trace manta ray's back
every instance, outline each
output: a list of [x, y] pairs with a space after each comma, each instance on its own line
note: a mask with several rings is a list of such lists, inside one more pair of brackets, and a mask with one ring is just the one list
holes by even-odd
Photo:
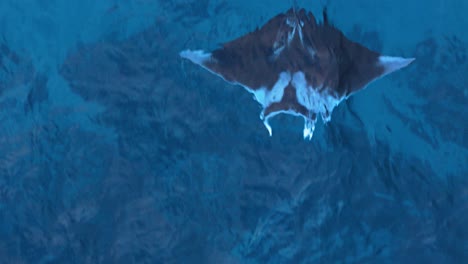
[[328, 18], [324, 10], [324, 23], [318, 23], [312, 13], [304, 10], [289, 9], [286, 13], [278, 14], [259, 29], [226, 43], [222, 47], [211, 52], [186, 50], [179, 53], [182, 57], [190, 60], [231, 83], [238, 84], [253, 94], [263, 108], [260, 116], [271, 137], [272, 129], [268, 122], [269, 118], [281, 113], [302, 116], [305, 122], [303, 137], [311, 140], [318, 115], [326, 122], [330, 121], [331, 112], [340, 102], [378, 78], [409, 65], [415, 59], [398, 57], [384, 56], [346, 38], [342, 32], [328, 23]]

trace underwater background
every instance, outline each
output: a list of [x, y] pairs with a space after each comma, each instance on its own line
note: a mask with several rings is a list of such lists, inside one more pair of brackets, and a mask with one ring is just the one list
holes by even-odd
[[[110, 1], [2, 0], [0, 4], [0, 263], [300, 263], [468, 263], [468, 18], [468, 1], [464, 0], [378, 0], [331, 0], [327, 2], [330, 21], [350, 38], [386, 55], [417, 58], [410, 66], [377, 81], [338, 106], [329, 124], [318, 123], [311, 142], [302, 139], [303, 119], [282, 114], [270, 120], [275, 134], [270, 138], [259, 117], [261, 108], [243, 88], [229, 84], [179, 57], [178, 53], [185, 48], [211, 49], [253, 30], [277, 14], [290, 8], [293, 1], [159, 0]], [[319, 20], [325, 1], [302, 0], [296, 4], [313, 12]]]

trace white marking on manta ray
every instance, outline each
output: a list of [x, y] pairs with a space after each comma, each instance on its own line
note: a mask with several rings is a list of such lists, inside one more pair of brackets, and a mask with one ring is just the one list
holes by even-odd
[[248, 91], [254, 94], [254, 98], [265, 108], [275, 102], [280, 102], [283, 97], [285, 89], [291, 80], [291, 74], [287, 72], [281, 72], [277, 81], [271, 90], [264, 87], [257, 89], [253, 89], [249, 87], [241, 85]]
[[203, 65], [203, 63], [212, 58], [211, 53], [206, 53], [202, 50], [195, 50], [193, 51], [189, 50], [186, 50], [182, 51], [178, 54], [183, 58], [185, 58], [190, 60], [194, 63], [199, 65], [211, 72], [217, 75], [219, 75], [218, 74], [212, 71]]
[[285, 46], [282, 46], [274, 50], [273, 55], [270, 57], [274, 60], [276, 60], [279, 55], [280, 55], [283, 50], [284, 50]]
[[330, 94], [328, 89], [321, 93], [317, 91], [314, 87], [307, 85], [304, 73], [300, 71], [295, 73], [294, 73], [292, 79], [290, 74], [286, 72], [282, 72], [278, 80], [271, 91], [265, 88], [255, 90], [245, 87], [248, 90], [254, 94], [257, 101], [263, 106], [263, 110], [260, 116], [260, 118], [264, 120], [264, 124], [271, 137], [272, 133], [272, 129], [269, 124], [268, 119], [281, 113], [285, 113], [297, 116], [303, 116], [305, 123], [303, 133], [304, 139], [308, 138], [311, 139], [315, 128], [316, 119], [312, 119], [301, 114], [293, 110], [284, 110], [274, 112], [265, 117], [263, 111], [274, 102], [280, 102], [283, 96], [285, 88], [290, 82], [295, 89], [298, 103], [308, 109], [310, 113], [320, 114], [325, 124], [331, 120], [331, 114], [333, 110], [343, 99], [338, 99]]
[[415, 60], [415, 58], [404, 58], [400, 57], [384, 56], [379, 56], [379, 59], [377, 63], [381, 66], [383, 66], [385, 70], [384, 69], [384, 74], [381, 75], [380, 78], [386, 75], [405, 67]]
[[302, 27], [298, 25], [299, 29], [298, 32], [301, 44], [304, 46], [303, 39]]
[[317, 91], [319, 87], [313, 87], [308, 85], [303, 72], [299, 71], [299, 72], [294, 73], [292, 80], [292, 84], [296, 89], [296, 95], [299, 103], [311, 111], [318, 114], [322, 114], [322, 117], [326, 117], [323, 122], [328, 122], [330, 119], [330, 115], [333, 110], [342, 100], [341, 98], [336, 98], [339, 96], [334, 96], [330, 94], [329, 89], [324, 89], [323, 93]]
[[296, 33], [296, 27], [293, 27], [293, 31], [292, 32], [288, 34], [288, 44], [289, 46], [292, 41]]
[[292, 28], [292, 32], [288, 33], [288, 40], [286, 45], [281, 46], [280, 45], [278, 41], [274, 42], [273, 47], [274, 47], [274, 51], [272, 57], [274, 59], [276, 59], [282, 52], [285, 48], [285, 46], [290, 44], [294, 38], [297, 32], [300, 40], [300, 43], [304, 46], [303, 40], [303, 36], [302, 27], [304, 26], [304, 22], [299, 20], [299, 24], [296, 19], [289, 19], [289, 17], [286, 21], [286, 24]]
[[299, 37], [300, 41], [301, 44], [304, 45], [303, 42], [303, 38], [302, 27], [304, 24], [304, 22], [299, 20], [298, 22], [297, 18], [291, 19], [287, 18], [286, 22], [292, 29], [293, 27], [293, 31], [288, 34], [288, 45], [290, 44], [296, 34], [297, 33]]

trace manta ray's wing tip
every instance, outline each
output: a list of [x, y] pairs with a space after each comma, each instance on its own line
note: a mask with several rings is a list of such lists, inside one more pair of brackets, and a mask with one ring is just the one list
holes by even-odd
[[211, 53], [208, 53], [202, 50], [191, 50], [187, 49], [180, 52], [179, 54], [181, 57], [189, 60], [196, 64], [202, 65], [203, 64], [208, 60], [211, 58]]
[[412, 63], [415, 59], [416, 58], [391, 57], [393, 56], [380, 56], [379, 59], [379, 64], [384, 67], [384, 74], [388, 74], [403, 68], [407, 66]]

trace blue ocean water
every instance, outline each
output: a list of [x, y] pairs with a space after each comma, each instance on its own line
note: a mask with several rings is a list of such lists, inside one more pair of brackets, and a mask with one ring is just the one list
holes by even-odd
[[[4, 0], [0, 2], [0, 263], [362, 263], [468, 263], [468, 19], [468, 1], [334, 0], [327, 1], [330, 20], [350, 38], [384, 54], [417, 58], [410, 66], [375, 82], [337, 107], [328, 125], [318, 124], [312, 141], [302, 140], [302, 118], [281, 115], [270, 120], [275, 133], [271, 138], [259, 119], [260, 107], [242, 87], [231, 85], [180, 58], [178, 52], [186, 48], [211, 48], [251, 31], [275, 15], [290, 8], [293, 1], [159, 0], [112, 1]], [[320, 16], [324, 1], [303, 0], [296, 3]]]

